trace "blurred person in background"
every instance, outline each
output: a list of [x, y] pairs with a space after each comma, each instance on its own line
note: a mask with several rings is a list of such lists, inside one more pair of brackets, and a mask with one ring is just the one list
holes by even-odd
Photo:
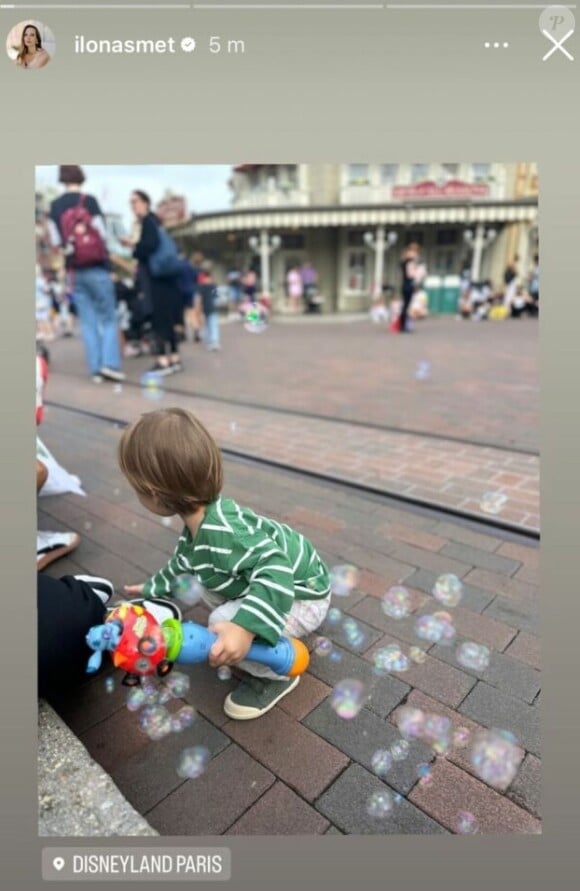
[[504, 306], [510, 307], [515, 296], [518, 286], [518, 276], [519, 272], [518, 267], [519, 257], [516, 253], [513, 260], [507, 264], [504, 273]]
[[60, 243], [64, 251], [66, 268], [80, 323], [88, 369], [95, 383], [100, 383], [104, 380], [119, 381], [125, 379], [122, 373], [114, 288], [111, 278], [109, 257], [106, 245], [106, 227], [101, 209], [95, 198], [81, 191], [85, 178], [81, 167], [74, 165], [61, 165], [59, 169], [59, 182], [65, 186], [65, 193], [52, 202], [50, 210], [51, 230], [56, 244]]
[[301, 271], [298, 266], [293, 266], [288, 270], [286, 282], [290, 308], [293, 313], [297, 313], [301, 310], [304, 293], [304, 286]]
[[528, 306], [528, 313], [533, 316], [537, 316], [539, 313], [539, 255], [535, 254], [532, 268], [529, 276], [528, 291], [530, 299]]
[[209, 351], [213, 351], [220, 350], [219, 326], [217, 308], [217, 288], [213, 278], [212, 266], [207, 260], [202, 264], [203, 278], [203, 283], [198, 286], [198, 292], [201, 298], [203, 313], [205, 321], [204, 328], [204, 340]]
[[402, 292], [402, 307], [399, 319], [398, 330], [402, 333], [410, 333], [411, 330], [408, 324], [408, 312], [416, 287], [420, 264], [420, 246], [416, 243], [411, 243], [406, 248], [401, 256]]
[[[157, 346], [157, 358], [155, 364], [151, 370], [163, 375], [167, 375], [181, 371], [182, 367], [179, 351], [177, 328], [183, 325], [183, 297], [179, 287], [179, 273], [161, 276], [153, 275], [150, 268], [150, 259], [160, 246], [161, 240], [161, 223], [151, 209], [151, 200], [148, 194], [140, 190], [134, 190], [131, 195], [130, 204], [139, 226], [139, 240], [134, 244], [133, 255], [139, 262], [139, 270], [151, 298], [152, 312], [151, 319], [153, 331]], [[131, 243], [126, 238], [123, 243]]]

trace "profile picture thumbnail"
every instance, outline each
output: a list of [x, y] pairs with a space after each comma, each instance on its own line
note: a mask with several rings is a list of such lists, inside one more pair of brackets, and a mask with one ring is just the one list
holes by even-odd
[[27, 20], [19, 23], [12, 28], [7, 36], [6, 47], [7, 53], [12, 62], [18, 67], [26, 70], [44, 68], [51, 60], [55, 51], [55, 39], [52, 30], [46, 25], [41, 22], [33, 20]]

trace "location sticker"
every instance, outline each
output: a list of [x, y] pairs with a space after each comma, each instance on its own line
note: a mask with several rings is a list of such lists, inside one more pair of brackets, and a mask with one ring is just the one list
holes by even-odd
[[539, 27], [541, 32], [552, 45], [543, 58], [544, 62], [556, 53], [561, 53], [571, 62], [575, 59], [564, 45], [574, 32], [575, 28], [575, 16], [569, 7], [554, 5], [544, 9], [539, 17]]

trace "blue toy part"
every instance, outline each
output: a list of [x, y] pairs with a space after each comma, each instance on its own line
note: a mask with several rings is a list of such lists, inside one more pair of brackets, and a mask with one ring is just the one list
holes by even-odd
[[[183, 622], [182, 627], [183, 637], [180, 651], [175, 663], [188, 664], [194, 664], [208, 660], [210, 650], [218, 636], [204, 627], [192, 622]], [[291, 670], [295, 660], [295, 651], [290, 640], [284, 637], [274, 646], [257, 643], [253, 643], [244, 659], [251, 661], [256, 661], [269, 667], [278, 674], [287, 675]]]
[[88, 647], [94, 651], [87, 664], [87, 673], [94, 673], [98, 671], [102, 664], [102, 652], [113, 652], [119, 644], [123, 630], [122, 626], [117, 622], [113, 621], [102, 625], [92, 627], [86, 635], [86, 642]]

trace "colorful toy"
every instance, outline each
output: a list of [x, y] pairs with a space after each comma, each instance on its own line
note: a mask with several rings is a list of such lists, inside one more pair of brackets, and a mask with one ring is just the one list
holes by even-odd
[[[167, 619], [161, 624], [140, 604], [123, 603], [110, 612], [104, 624], [90, 629], [86, 637], [87, 644], [94, 652], [88, 662], [87, 673], [94, 673], [101, 667], [102, 652], [112, 652], [113, 665], [127, 672], [123, 684], [133, 686], [139, 683], [141, 677], [156, 674], [161, 677], [169, 673], [176, 662], [180, 664], [194, 664], [207, 660], [212, 646], [218, 636], [202, 626], [192, 622], [183, 622], [173, 618]], [[245, 659], [266, 665], [280, 675], [295, 676], [304, 673], [309, 663], [309, 652], [305, 645], [297, 639], [282, 637], [275, 646], [253, 643]]]

